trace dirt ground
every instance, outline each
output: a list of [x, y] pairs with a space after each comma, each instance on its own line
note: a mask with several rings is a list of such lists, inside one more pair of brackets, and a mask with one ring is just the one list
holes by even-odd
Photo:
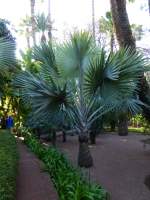
[[[91, 175], [92, 179], [103, 186], [111, 195], [111, 200], [150, 200], [150, 191], [144, 183], [145, 177], [150, 174], [150, 144], [144, 150], [142, 140], [150, 137], [136, 134], [130, 134], [127, 136], [120, 137], [120, 136], [113, 134], [105, 134], [98, 137], [96, 146], [90, 146], [91, 151], [94, 159], [94, 166], [91, 170]], [[77, 160], [78, 147], [77, 136], [68, 136], [66, 143], [62, 143], [59, 138], [57, 144], [57, 145], [62, 151], [66, 153], [76, 166]]]
[[17, 179], [17, 195], [16, 200], [58, 200], [58, 197], [52, 182], [51, 181], [49, 175], [43, 171], [44, 169], [44, 165], [38, 160], [34, 154], [30, 152], [28, 148], [20, 142], [18, 142], [18, 146], [20, 154], [19, 169], [19, 171]]

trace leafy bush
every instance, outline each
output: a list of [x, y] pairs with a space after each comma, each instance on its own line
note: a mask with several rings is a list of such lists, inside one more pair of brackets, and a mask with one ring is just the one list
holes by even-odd
[[16, 191], [16, 179], [17, 169], [18, 155], [15, 138], [10, 134], [6, 131], [0, 131], [0, 200], [14, 200], [16, 199], [15, 195]]
[[40, 144], [38, 140], [33, 136], [29, 133], [25, 135], [25, 142], [32, 151], [45, 163], [46, 169], [50, 175], [57, 190], [60, 200], [106, 200], [107, 198], [107, 192], [98, 185], [90, 183], [85, 179], [78, 169], [74, 168], [70, 162], [65, 157], [60, 151], [52, 147], [47, 148], [42, 144]]

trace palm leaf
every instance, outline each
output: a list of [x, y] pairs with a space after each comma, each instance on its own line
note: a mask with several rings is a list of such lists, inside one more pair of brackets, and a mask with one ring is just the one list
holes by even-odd
[[14, 69], [14, 68], [16, 65], [15, 53], [16, 45], [15, 47], [15, 42], [13, 42], [9, 40], [9, 41], [2, 38], [0, 38], [0, 72], [3, 73], [7, 71], [7, 70], [11, 70]]

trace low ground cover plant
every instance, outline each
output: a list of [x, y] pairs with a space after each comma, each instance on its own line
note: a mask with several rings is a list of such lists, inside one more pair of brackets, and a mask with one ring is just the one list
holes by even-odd
[[49, 147], [49, 148], [46, 147], [42, 144], [33, 136], [29, 133], [24, 135], [24, 140], [27, 145], [44, 163], [46, 167], [46, 170], [50, 175], [58, 193], [59, 197], [60, 200], [104, 200], [108, 199], [108, 193], [101, 187], [100, 186], [93, 183], [89, 183], [81, 173], [79, 169], [74, 168], [72, 165], [66, 157], [57, 149], [53, 147]]
[[18, 153], [15, 138], [7, 131], [0, 131], [0, 200], [15, 200], [16, 198], [15, 193], [16, 195], [16, 179], [17, 171], [18, 157]]

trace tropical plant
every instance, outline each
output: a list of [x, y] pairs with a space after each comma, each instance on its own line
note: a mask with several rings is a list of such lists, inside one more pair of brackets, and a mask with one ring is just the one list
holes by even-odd
[[133, 48], [135, 48], [135, 40], [132, 33], [130, 25], [126, 8], [126, 0], [119, 0], [121, 1], [114, 0], [110, 0], [112, 16], [113, 21], [116, 32], [117, 39], [120, 47], [125, 47], [129, 46]]
[[[129, 49], [121, 50], [114, 54], [111, 53], [107, 56], [104, 50], [99, 51], [95, 46], [92, 37], [87, 33], [84, 32], [80, 33], [76, 33], [72, 35], [70, 41], [63, 45], [58, 52], [58, 48], [52, 48], [51, 44], [42, 43], [40, 47], [35, 47], [33, 55], [35, 60], [38, 60], [41, 64], [41, 70], [40, 74], [34, 74], [34, 75], [27, 71], [22, 72], [14, 81], [15, 86], [21, 89], [21, 94], [20, 94], [26, 103], [31, 105], [34, 116], [38, 119], [42, 118], [52, 123], [54, 130], [57, 130], [67, 116], [73, 121], [73, 125], [79, 134], [79, 149], [78, 164], [83, 167], [90, 167], [93, 163], [88, 146], [88, 133], [93, 123], [102, 116], [112, 110], [116, 110], [122, 102], [127, 101], [137, 93], [137, 84], [143, 70], [143, 66], [145, 62], [142, 56], [138, 53]], [[130, 106], [131, 111], [135, 111], [138, 106], [135, 100]], [[72, 73], [72, 77], [68, 75]]]
[[[118, 0], [110, 0], [111, 6], [112, 17], [116, 32], [117, 39], [119, 44], [120, 48], [125, 47], [130, 47], [134, 49], [136, 52], [136, 42], [132, 32], [128, 17], [126, 6], [126, 1], [124, 0], [116, 1]], [[148, 84], [145, 77], [144, 76], [144, 72], [142, 77], [141, 75], [141, 79], [139, 85], [139, 91], [138, 96], [139, 94], [139, 99], [144, 103], [150, 105], [149, 99], [147, 97], [148, 92], [149, 94], [149, 89]], [[150, 112], [150, 109], [143, 107], [143, 112], [145, 116], [149, 116]], [[125, 116], [124, 124], [125, 126], [121, 128], [125, 130], [126, 130], [126, 134], [128, 133], [127, 131], [127, 127], [126, 118]], [[120, 121], [122, 124], [122, 119]]]
[[99, 21], [99, 32], [102, 33], [106, 34], [110, 41], [110, 48], [112, 52], [114, 51], [115, 39], [115, 34], [114, 27], [112, 19], [112, 15], [111, 12], [108, 11], [108, 13], [107, 11], [105, 17], [101, 17]]
[[15, 54], [15, 42], [13, 41], [7, 40], [3, 38], [0, 38], [0, 78], [0, 87], [1, 97], [3, 96], [6, 90], [4, 89], [8, 86], [8, 82], [10, 81], [10, 75], [14, 70], [16, 65]]
[[20, 63], [22, 68], [25, 69], [26, 69], [32, 73], [37, 73], [39, 72], [40, 64], [32, 59], [32, 49], [27, 49], [27, 50], [23, 52], [24, 51], [20, 51], [20, 53], [22, 57]]
[[48, 34], [49, 40], [52, 40], [52, 26], [51, 13], [51, 0], [48, 0]]
[[10, 22], [8, 20], [4, 19], [0, 19], [0, 39], [2, 37], [6, 39], [7, 40], [15, 41], [15, 39], [11, 33], [11, 32], [8, 27], [10, 24]]
[[46, 31], [47, 31], [49, 27], [49, 19], [47, 15], [46, 17], [44, 13], [42, 13], [37, 15], [36, 14], [35, 19], [36, 27], [38, 32], [42, 33], [41, 38], [41, 42], [46, 42], [45, 30]]
[[30, 16], [26, 16], [26, 17], [22, 19], [20, 24], [19, 25], [19, 30], [18, 31], [20, 34], [25, 36], [27, 42], [27, 46], [29, 50], [31, 48], [30, 39], [32, 35], [32, 31], [31, 28], [32, 30], [31, 23], [31, 17]]
[[23, 130], [24, 141], [31, 150], [43, 161], [47, 171], [51, 177], [54, 184], [58, 193], [59, 199], [62, 200], [79, 200], [83, 199], [90, 200], [107, 200], [110, 195], [100, 186], [88, 181], [83, 175], [79, 169], [75, 168], [65, 156], [59, 151], [55, 148], [51, 147], [47, 148], [43, 145], [34, 137], [33, 137], [29, 131], [25, 129], [26, 130]]
[[33, 44], [36, 45], [36, 31], [35, 16], [35, 0], [30, 0], [30, 4], [31, 16], [31, 20], [32, 34]]

